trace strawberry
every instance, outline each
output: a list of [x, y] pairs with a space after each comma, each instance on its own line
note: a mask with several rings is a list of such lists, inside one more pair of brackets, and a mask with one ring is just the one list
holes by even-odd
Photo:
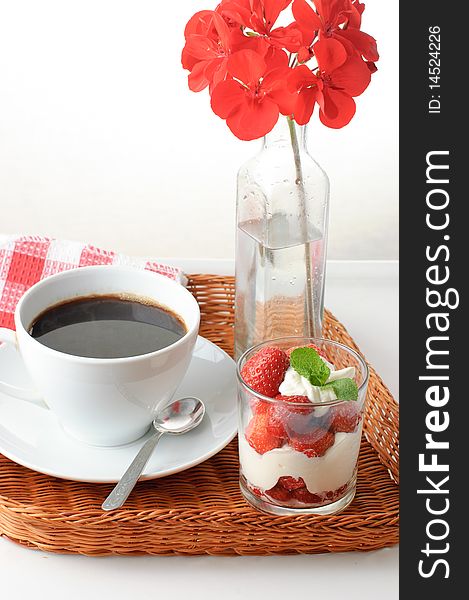
[[249, 399], [249, 403], [253, 413], [254, 414], [267, 413], [270, 409], [271, 404], [267, 401], [260, 399], [253, 395]]
[[270, 414], [267, 412], [262, 412], [254, 415], [245, 430], [245, 437], [248, 442], [259, 454], [263, 454], [275, 448], [280, 447], [283, 443], [283, 428], [280, 430], [274, 426], [270, 427]]
[[304, 395], [297, 395], [287, 396], [280, 394], [279, 394], [275, 396], [275, 400], [278, 400], [286, 402], [297, 403], [311, 403], [308, 397]]
[[293, 497], [300, 502], [307, 504], [320, 504], [322, 501], [322, 497], [316, 494], [312, 494], [305, 486], [301, 488], [297, 489], [292, 492]]
[[250, 358], [244, 365], [241, 371], [241, 375], [244, 381], [256, 392], [272, 398], [276, 396], [279, 392], [279, 387], [283, 380], [286, 371], [289, 365], [289, 360], [285, 352], [278, 348], [266, 346]]
[[290, 443], [294, 449], [303, 453], [310, 458], [323, 456], [328, 449], [334, 444], [335, 436], [332, 432], [320, 429], [315, 429], [308, 432], [291, 438]]
[[341, 432], [350, 433], [355, 431], [360, 421], [360, 408], [356, 402], [350, 401], [334, 407], [329, 411], [332, 412], [332, 417], [330, 427], [330, 431], [334, 433]]
[[344, 485], [335, 490], [330, 490], [326, 492], [323, 493], [324, 499], [325, 500], [330, 502], [334, 502], [336, 501], [343, 496], [347, 488], [347, 484]]
[[[271, 423], [277, 423], [279, 428], [282, 427], [282, 434], [285, 439], [290, 431], [304, 430], [309, 431], [311, 428], [310, 422], [313, 417], [314, 408], [312, 404], [306, 396], [283, 396], [279, 394], [274, 399], [280, 401], [271, 405]], [[305, 405], [305, 407], [293, 406], [292, 403], [296, 404], [300, 403]]]
[[301, 477], [297, 479], [290, 476], [284, 476], [279, 478], [277, 485], [281, 485], [285, 489], [289, 491], [294, 491], [292, 490], [300, 489], [305, 487], [305, 482]]
[[280, 414], [278, 414], [277, 407], [274, 403], [262, 400], [256, 400], [251, 404], [254, 415], [267, 415], [263, 423], [268, 431], [274, 435], [282, 439], [286, 437], [284, 425]]
[[276, 405], [270, 405], [268, 412], [268, 421], [266, 426], [268, 431], [279, 438], [283, 442], [287, 436], [286, 434], [284, 420], [282, 419], [282, 415], [279, 415]]
[[269, 490], [266, 490], [265, 494], [269, 496], [273, 499], [277, 501], [284, 502], [290, 500], [290, 492], [283, 487], [278, 483], [274, 487]]
[[333, 497], [334, 501], [338, 499], [343, 496], [348, 486], [348, 484], [344, 484], [344, 485], [340, 487], [333, 492]]
[[312, 404], [307, 396], [301, 395], [285, 396], [281, 394], [275, 395], [275, 399], [287, 403], [296, 403], [309, 404], [310, 406], [304, 408], [292, 406], [285, 406], [285, 414], [293, 413], [300, 414], [311, 414], [314, 410]]
[[262, 497], [262, 492], [259, 488], [251, 486], [250, 489], [252, 493], [259, 497]]
[[292, 347], [285, 351], [287, 355], [289, 358], [294, 349], [306, 347], [314, 349], [319, 355], [327, 360], [327, 358], [324, 352], [320, 348], [313, 344], [309, 344], [305, 346], [296, 346]]

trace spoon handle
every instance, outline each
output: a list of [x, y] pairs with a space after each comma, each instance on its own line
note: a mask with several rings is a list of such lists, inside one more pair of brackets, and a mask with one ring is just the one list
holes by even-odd
[[164, 434], [161, 432], [157, 432], [147, 440], [138, 453], [122, 477], [101, 506], [104, 511], [110, 511], [119, 508], [124, 504], [137, 482], [140, 476], [155, 448], [160, 438]]

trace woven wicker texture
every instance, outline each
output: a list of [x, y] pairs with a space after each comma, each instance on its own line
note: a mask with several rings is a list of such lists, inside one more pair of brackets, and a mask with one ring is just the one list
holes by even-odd
[[[244, 500], [238, 488], [238, 461], [236, 441], [205, 463], [174, 476], [138, 484], [122, 510], [104, 514], [99, 507], [113, 486], [70, 482], [49, 477], [23, 468], [0, 455], [0, 534], [24, 545], [51, 552], [97, 555], [114, 554], [167, 554], [256, 555], [331, 552], [376, 549], [398, 543], [398, 406], [381, 380], [371, 368], [365, 431], [360, 457], [357, 497], [342, 514], [326, 517], [317, 516], [275, 517], [256, 512]], [[233, 310], [234, 288], [233, 278], [204, 275], [192, 275], [188, 286], [199, 302], [202, 314], [201, 334], [231, 353], [233, 346]], [[330, 313], [326, 313], [324, 336], [357, 347], [342, 325]]]

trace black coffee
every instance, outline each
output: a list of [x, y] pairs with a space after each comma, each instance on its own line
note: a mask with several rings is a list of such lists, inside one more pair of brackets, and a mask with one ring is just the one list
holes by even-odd
[[169, 346], [184, 336], [187, 330], [181, 318], [167, 309], [143, 299], [116, 295], [97, 295], [74, 299], [51, 307], [38, 316], [30, 328], [30, 335], [49, 348], [72, 355], [93, 358], [120, 358], [146, 354]]

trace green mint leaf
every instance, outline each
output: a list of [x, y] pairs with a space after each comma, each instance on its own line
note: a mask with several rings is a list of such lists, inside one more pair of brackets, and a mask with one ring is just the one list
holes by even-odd
[[293, 350], [290, 356], [290, 363], [293, 369], [308, 380], [313, 386], [322, 386], [327, 380], [330, 374], [330, 370], [318, 354], [313, 348], [304, 347]]
[[324, 389], [329, 388], [333, 389], [338, 400], [354, 401], [358, 400], [358, 388], [356, 382], [350, 378], [344, 378], [332, 382], [327, 384], [323, 387]]

